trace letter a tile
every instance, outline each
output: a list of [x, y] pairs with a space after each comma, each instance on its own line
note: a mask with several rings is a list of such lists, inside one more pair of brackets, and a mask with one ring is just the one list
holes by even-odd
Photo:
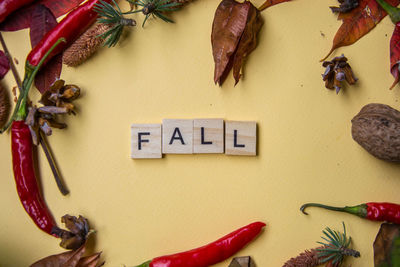
[[162, 124], [163, 132], [162, 148], [162, 152], [166, 154], [193, 154], [193, 120], [183, 119], [164, 119]]
[[162, 158], [161, 149], [161, 124], [131, 124], [131, 158], [137, 159], [144, 158]]
[[194, 122], [193, 145], [194, 149], [194, 153], [224, 153], [224, 119], [195, 119]]
[[240, 155], [255, 156], [256, 154], [257, 131], [257, 127], [256, 122], [252, 121], [225, 121], [225, 153], [228, 155]]

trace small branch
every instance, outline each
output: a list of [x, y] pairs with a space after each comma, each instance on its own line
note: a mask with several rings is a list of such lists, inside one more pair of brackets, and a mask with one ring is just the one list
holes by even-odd
[[[69, 192], [65, 185], [60, 177], [60, 174], [48, 143], [47, 142], [41, 131], [39, 130], [40, 134], [39, 138], [40, 140], [40, 144], [45, 154], [56, 181], [56, 183], [60, 191], [63, 195], [67, 195]], [[2, 35], [0, 31], [0, 42], [9, 61], [10, 67], [12, 71], [15, 80], [19, 89], [19, 90], [21, 94], [23, 89], [22, 86], [22, 82], [17, 71], [10, 53], [6, 45]]]
[[22, 83], [17, 71], [10, 53], [6, 45], [2, 35], [0, 31], [0, 42], [9, 61], [10, 67], [12, 71], [13, 75], [19, 89], [20, 93], [22, 92]]
[[63, 195], [65, 195], [69, 194], [69, 190], [68, 190], [60, 177], [59, 171], [57, 167], [57, 165], [52, 155], [51, 151], [47, 142], [46, 138], [41, 130], [39, 130], [40, 136], [40, 143], [42, 147], [50, 166], [54, 176], [57, 185], [60, 191]]

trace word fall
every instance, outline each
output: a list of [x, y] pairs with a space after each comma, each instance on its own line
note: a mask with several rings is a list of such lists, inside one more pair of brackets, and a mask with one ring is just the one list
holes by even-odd
[[163, 119], [162, 124], [131, 124], [131, 158], [137, 159], [144, 158], [162, 158], [162, 154], [194, 154], [217, 153], [224, 153], [228, 155], [256, 156], [257, 124], [253, 121], [225, 121], [221, 119]]

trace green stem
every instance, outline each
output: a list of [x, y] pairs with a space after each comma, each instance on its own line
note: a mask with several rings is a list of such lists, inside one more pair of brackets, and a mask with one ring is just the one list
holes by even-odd
[[301, 206], [300, 211], [307, 215], [309, 214], [304, 210], [308, 207], [316, 207], [323, 208], [329, 210], [341, 212], [343, 212], [355, 215], [364, 218], [367, 216], [367, 206], [366, 204], [362, 204], [355, 206], [336, 207], [330, 206], [325, 205], [317, 203], [308, 203]]
[[37, 66], [33, 66], [26, 62], [25, 69], [25, 74], [24, 79], [22, 85], [22, 91], [19, 96], [13, 113], [10, 119], [6, 125], [0, 130], [0, 133], [2, 133], [9, 128], [13, 120], [24, 120], [27, 114], [26, 107], [27, 98], [29, 90], [32, 85], [36, 75], [48, 57], [55, 48], [62, 42], [66, 42], [65, 38], [59, 38], [56, 42], [42, 58]]
[[135, 266], [136, 267], [149, 267], [151, 262], [152, 261], [149, 261], [145, 262], [139, 265]]
[[395, 24], [400, 21], [400, 9], [396, 7], [392, 6], [384, 0], [376, 0], [376, 1], [389, 15], [393, 23]]

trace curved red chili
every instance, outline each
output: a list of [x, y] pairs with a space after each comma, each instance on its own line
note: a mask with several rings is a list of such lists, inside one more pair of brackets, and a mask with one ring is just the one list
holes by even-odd
[[392, 203], [383, 202], [383, 203], [374, 202], [366, 203], [354, 206], [336, 207], [329, 206], [316, 203], [308, 203], [303, 205], [300, 209], [304, 214], [308, 214], [304, 211], [308, 207], [318, 207], [330, 210], [348, 213], [359, 216], [359, 217], [374, 221], [385, 221], [400, 224], [400, 205]]
[[36, 0], [1, 0], [0, 3], [0, 23], [4, 21], [6, 17], [14, 11]]
[[206, 267], [222, 261], [232, 256], [255, 238], [259, 234], [266, 224], [262, 222], [255, 222], [239, 229], [207, 245], [188, 251], [170, 255], [158, 257], [152, 260], [137, 266], [138, 267]]
[[[62, 52], [78, 38], [90, 25], [94, 23], [98, 15], [93, 9], [97, 3], [100, 3], [100, 0], [90, 0], [85, 3], [75, 8], [51, 30], [46, 34], [36, 46], [32, 49], [27, 58], [26, 65], [31, 68], [37, 66], [43, 57], [60, 38], [64, 38], [66, 42], [61, 44], [56, 47], [45, 61], [46, 63], [54, 56]], [[103, 0], [106, 2], [111, 2], [111, 0]]]
[[20, 200], [24, 208], [29, 215], [38, 227], [45, 232], [52, 235], [57, 226], [40, 193], [34, 169], [33, 154], [32, 156], [33, 147], [31, 134], [29, 128], [24, 121], [13, 121], [11, 129], [11, 138], [12, 142], [11, 147], [12, 151], [13, 169], [17, 190]]

